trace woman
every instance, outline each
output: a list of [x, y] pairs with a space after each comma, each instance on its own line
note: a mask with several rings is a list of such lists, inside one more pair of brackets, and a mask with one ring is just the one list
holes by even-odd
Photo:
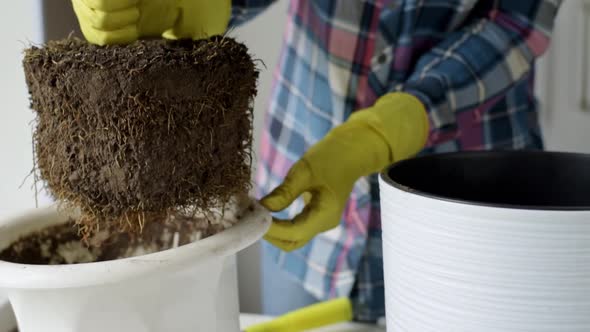
[[[353, 299], [355, 318], [362, 321], [374, 321], [384, 315], [384, 299], [378, 191], [375, 173], [391, 163], [418, 153], [436, 153], [463, 150], [512, 149], [542, 149], [542, 144], [533, 89], [535, 61], [547, 48], [560, 0], [364, 0], [291, 0], [283, 49], [263, 133], [257, 182], [263, 205], [278, 213], [264, 244], [264, 306], [267, 314], [277, 314], [319, 300], [337, 296], [349, 296]], [[72, 0], [86, 39], [99, 44], [130, 42], [140, 37], [162, 35], [173, 38], [198, 38], [224, 32], [227, 27], [251, 19], [270, 5], [272, 0], [159, 1], [155, 0]]]

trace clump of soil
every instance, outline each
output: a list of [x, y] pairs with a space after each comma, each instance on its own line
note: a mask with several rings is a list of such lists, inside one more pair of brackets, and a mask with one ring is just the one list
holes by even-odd
[[[256, 91], [258, 71], [245, 46], [230, 38], [217, 36], [206, 40], [190, 41], [142, 40], [129, 45], [96, 46], [75, 38], [49, 42], [42, 47], [33, 47], [26, 50], [23, 63], [31, 99], [31, 107], [36, 113], [36, 129], [34, 137], [38, 171], [56, 200], [80, 207], [84, 215], [76, 221], [86, 235], [115, 224], [127, 231], [140, 230], [151, 215], [167, 215], [177, 208], [192, 208], [205, 211], [214, 206], [222, 205], [235, 195], [247, 192], [250, 185], [252, 130], [252, 104]], [[63, 237], [73, 236], [70, 231], [59, 230]]]

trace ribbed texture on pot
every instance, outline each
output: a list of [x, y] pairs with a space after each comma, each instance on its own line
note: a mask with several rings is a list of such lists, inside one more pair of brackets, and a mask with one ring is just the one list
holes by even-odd
[[590, 211], [552, 211], [505, 209], [446, 202], [402, 191], [381, 180], [381, 198], [387, 322], [388, 331], [405, 332], [485, 332], [489, 331], [574, 332], [590, 331]]

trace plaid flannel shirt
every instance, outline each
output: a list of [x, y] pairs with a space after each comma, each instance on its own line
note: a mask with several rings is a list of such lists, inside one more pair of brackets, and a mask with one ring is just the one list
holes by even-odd
[[[283, 46], [262, 135], [257, 176], [257, 187], [260, 195], [267, 194], [281, 182], [289, 169], [309, 147], [324, 137], [329, 130], [345, 121], [352, 112], [371, 106], [379, 96], [392, 91], [404, 91], [415, 95], [426, 105], [432, 130], [424, 154], [464, 150], [517, 149], [538, 149], [542, 147], [533, 88], [535, 59], [546, 50], [560, 0], [291, 0]], [[338, 228], [319, 235], [304, 248], [286, 254], [266, 244], [274, 253], [277, 263], [310, 293], [321, 300], [337, 296], [350, 296], [353, 300], [356, 320], [373, 321], [384, 315], [384, 299], [378, 183], [375, 175], [356, 182]], [[255, 16], [273, 2], [269, 0], [233, 0], [233, 24], [238, 24]], [[290, 208], [277, 216], [290, 219], [303, 208], [299, 200]]]

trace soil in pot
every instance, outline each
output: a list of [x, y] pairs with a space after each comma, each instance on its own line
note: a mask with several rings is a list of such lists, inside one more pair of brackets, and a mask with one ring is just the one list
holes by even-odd
[[97, 230], [119, 225], [123, 231], [139, 231], [144, 221], [141, 216], [167, 214], [180, 207], [206, 211], [212, 206], [225, 203], [234, 195], [247, 192], [250, 184], [252, 125], [252, 102], [256, 93], [257, 69], [245, 46], [230, 38], [218, 36], [206, 40], [190, 41], [141, 40], [129, 45], [96, 46], [75, 38], [52, 42], [26, 50], [23, 63], [37, 125], [34, 138], [38, 171], [48, 189], [57, 200], [80, 208], [83, 216], [75, 221], [87, 237]]
[[[120, 232], [116, 229], [98, 231], [88, 238], [80, 232], [75, 219], [70, 219], [66, 223], [49, 227], [22, 237], [0, 252], [0, 260], [10, 262], [24, 264], [47, 265], [73, 264], [105, 261], [138, 256], [158, 252], [187, 244], [215, 234], [234, 225], [242, 218], [238, 213], [225, 211], [206, 215], [188, 215], [178, 212], [174, 214], [150, 216], [151, 220], [145, 224], [144, 229], [138, 233], [130, 233]], [[245, 209], [252, 210], [253, 206], [249, 206]]]

